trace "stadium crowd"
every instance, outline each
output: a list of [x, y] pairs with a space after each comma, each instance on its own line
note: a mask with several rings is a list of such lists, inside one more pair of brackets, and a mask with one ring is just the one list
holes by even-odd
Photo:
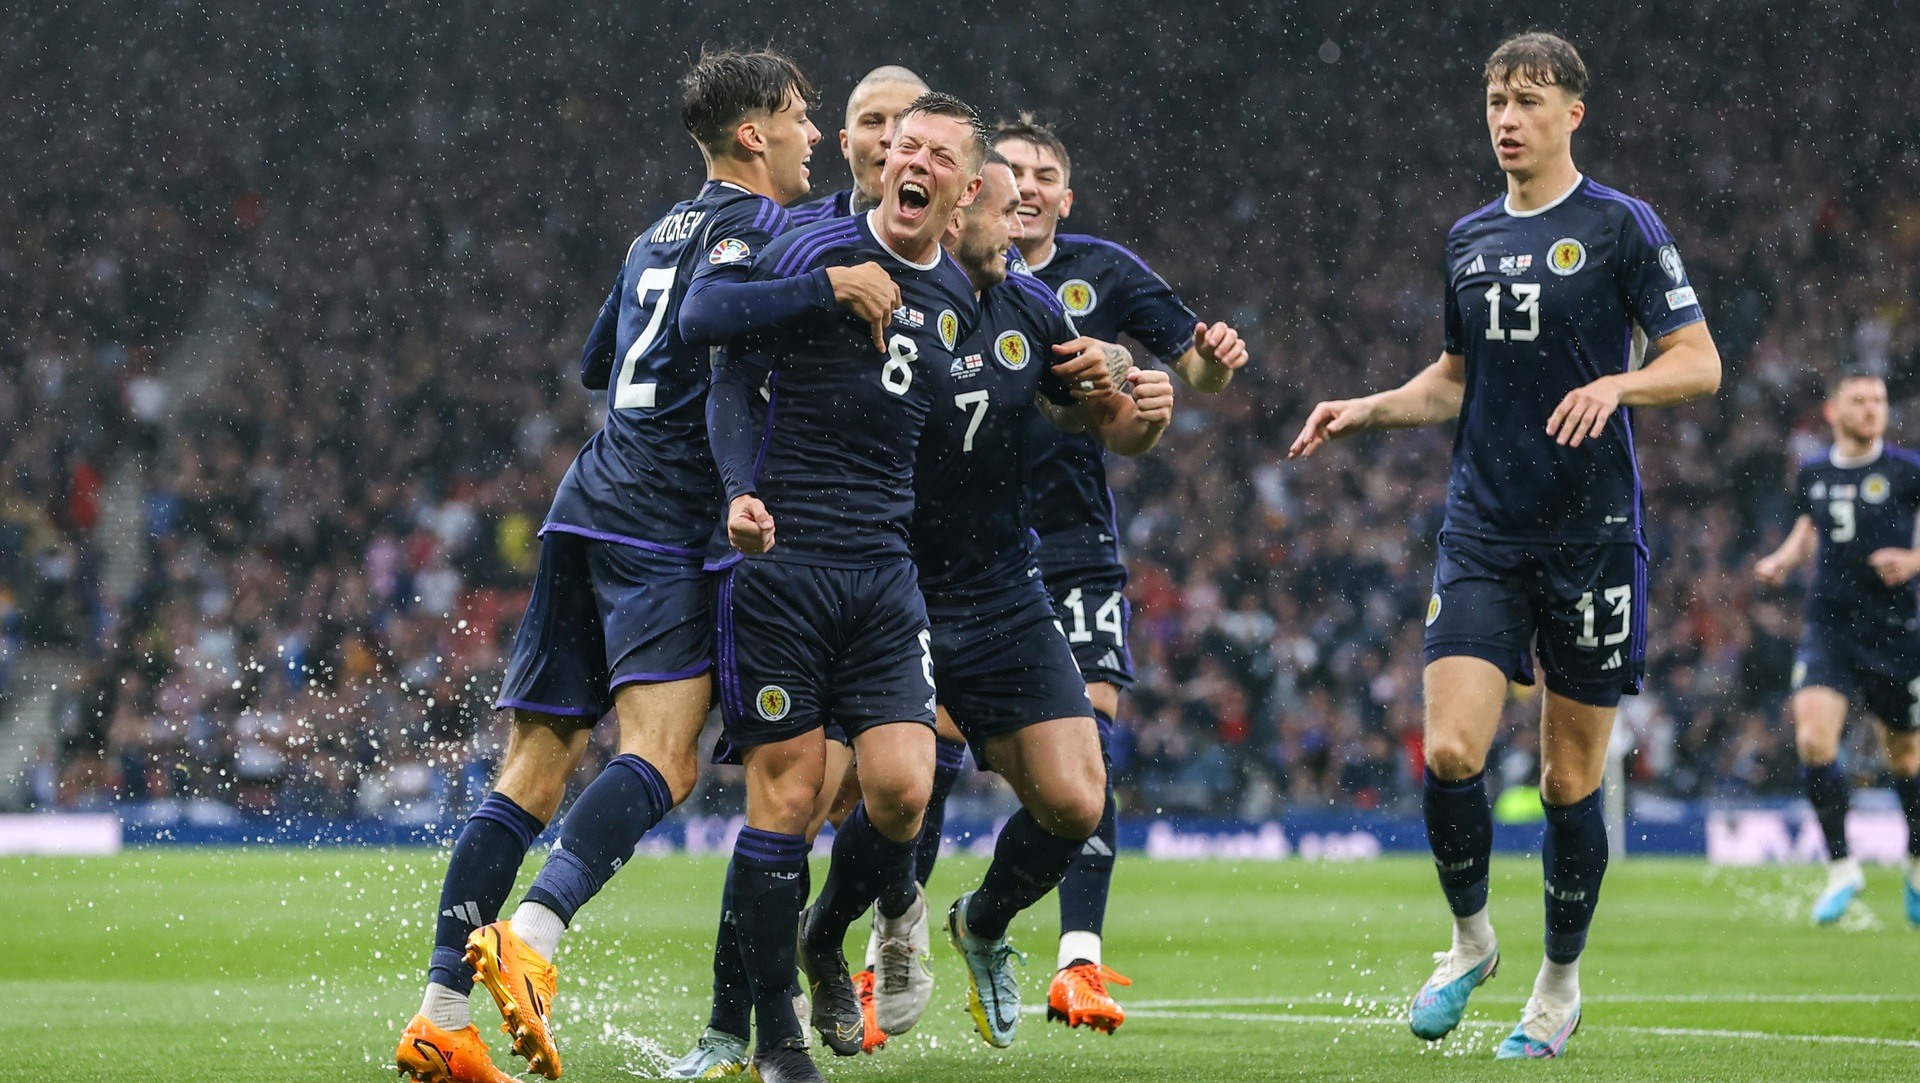
[[[187, 805], [197, 814], [378, 815], [433, 821], [472, 792], [502, 731], [488, 708], [552, 491], [599, 410], [573, 376], [578, 347], [632, 230], [697, 183], [698, 157], [678, 126], [672, 85], [686, 57], [635, 54], [635, 33], [597, 5], [538, 16], [373, 17], [345, 3], [293, 22], [269, 12], [147, 12], [123, 2], [49, 15], [12, 43], [8, 79], [39, 106], [31, 123], [3, 133], [22, 196], [0, 207], [0, 305], [13, 329], [0, 348], [0, 613], [9, 658], [26, 648], [68, 648], [84, 658], [23, 798], [36, 806]], [[974, 28], [953, 54], [869, 56], [861, 40], [917, 40], [901, 17], [786, 34], [759, 3], [735, 23], [791, 50], [824, 90], [815, 190], [846, 184], [831, 141], [843, 92], [872, 63], [899, 60], [997, 112], [1035, 107], [1076, 151], [1072, 223], [1134, 246], [1206, 319], [1228, 319], [1251, 341], [1255, 362], [1218, 398], [1183, 395], [1163, 449], [1112, 468], [1133, 572], [1135, 687], [1115, 760], [1128, 808], [1262, 817], [1288, 806], [1404, 807], [1418, 795], [1420, 643], [1449, 446], [1444, 429], [1366, 437], [1296, 465], [1284, 453], [1312, 401], [1395, 385], [1439, 351], [1439, 247], [1450, 222], [1498, 192], [1476, 109], [1477, 57], [1506, 26], [1452, 11], [1397, 16], [1391, 29], [1328, 17], [1264, 23], [1215, 8], [1174, 29], [1162, 6], [1125, 0], [1100, 7], [1165, 81], [1065, 69], [1014, 26]], [[1654, 576], [1647, 693], [1622, 705], [1640, 785], [1677, 796], [1793, 792], [1798, 783], [1783, 702], [1799, 599], [1754, 588], [1747, 569], [1790, 523], [1789, 464], [1821, 445], [1820, 379], [1842, 360], [1883, 366], [1901, 402], [1920, 388], [1920, 118], [1855, 73], [1909, 71], [1898, 38], [1857, 24], [1898, 16], [1727, 0], [1691, 12], [1643, 7], [1569, 23], [1596, 75], [1577, 160], [1611, 184], [1651, 200], [1681, 242], [1729, 371], [1717, 400], [1639, 420]], [[253, 323], [206, 394], [172, 403], [160, 365], [221, 268], [244, 286]], [[98, 590], [100, 488], [128, 456], [144, 470], [149, 573], [117, 604]], [[52, 37], [91, 30], [103, 46], [98, 84], [45, 69]], [[1531, 781], [1533, 726], [1513, 726], [1494, 759], [1507, 785]], [[38, 73], [71, 89], [66, 99], [24, 91]], [[1703, 28], [1738, 23], [1767, 31], [1725, 38]]]

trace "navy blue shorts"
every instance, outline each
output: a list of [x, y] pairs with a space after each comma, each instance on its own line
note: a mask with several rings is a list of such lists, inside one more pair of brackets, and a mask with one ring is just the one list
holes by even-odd
[[1901, 627], [1865, 628], [1836, 626], [1809, 620], [1796, 651], [1792, 677], [1793, 690], [1814, 686], [1829, 688], [1862, 705], [1893, 732], [1910, 732], [1920, 727], [1920, 638], [1913, 629]]
[[977, 764], [991, 770], [985, 750], [988, 740], [1043, 722], [1063, 718], [1093, 717], [1084, 679], [1045, 590], [1037, 580], [1021, 584], [996, 598], [950, 602], [939, 597], [929, 601], [933, 664], [938, 700], [967, 738]]
[[1636, 543], [1555, 544], [1498, 542], [1442, 532], [1433, 590], [1426, 616], [1425, 657], [1428, 664], [1442, 657], [1467, 656], [1488, 660], [1515, 682], [1533, 684], [1533, 655], [1536, 651], [1550, 691], [1591, 706], [1616, 706], [1622, 695], [1639, 693], [1643, 676], [1646, 635], [1646, 557]]
[[1122, 689], [1130, 688], [1135, 681], [1129, 645], [1131, 610], [1124, 591], [1128, 581], [1125, 568], [1117, 565], [1105, 568], [1077, 569], [1046, 578], [1046, 584], [1056, 617], [1066, 635], [1085, 683], [1106, 682]]
[[914, 564], [904, 559], [874, 568], [846, 569], [750, 558], [733, 564], [717, 577], [718, 674], [725, 739], [715, 753], [717, 762], [733, 762], [742, 748], [788, 740], [833, 721], [852, 739], [875, 725], [913, 721], [932, 727], [935, 719], [929, 628]]
[[712, 667], [713, 631], [710, 590], [699, 561], [550, 530], [542, 538], [541, 554], [528, 605], [518, 631], [495, 706], [596, 721], [610, 711], [614, 689], [628, 683], [673, 681], [698, 676]]

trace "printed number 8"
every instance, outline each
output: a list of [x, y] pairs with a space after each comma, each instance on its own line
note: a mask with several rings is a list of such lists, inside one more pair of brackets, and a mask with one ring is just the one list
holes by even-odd
[[888, 341], [888, 360], [881, 371], [881, 383], [886, 390], [897, 395], [904, 395], [910, 388], [913, 377], [911, 365], [918, 360], [917, 346], [911, 338], [901, 334], [894, 334]]

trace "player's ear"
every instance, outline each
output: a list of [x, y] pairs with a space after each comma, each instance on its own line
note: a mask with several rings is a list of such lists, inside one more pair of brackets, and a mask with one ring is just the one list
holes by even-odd
[[980, 174], [976, 173], [967, 184], [956, 204], [956, 208], [970, 206], [977, 197], [983, 183], [983, 178]]
[[1068, 217], [1071, 211], [1073, 200], [1073, 192], [1071, 188], [1067, 188], [1063, 190], [1060, 202], [1060, 209], [1058, 217], [1063, 220]]
[[767, 145], [766, 133], [762, 130], [756, 117], [749, 117], [741, 122], [735, 129], [735, 140], [737, 145], [750, 156], [763, 153]]
[[1570, 131], [1576, 130], [1580, 127], [1586, 111], [1584, 100], [1575, 100], [1570, 107]]
[[843, 127], [839, 132], [838, 138], [840, 150], [843, 158], [848, 155], [850, 147], [850, 142], [849, 131]]

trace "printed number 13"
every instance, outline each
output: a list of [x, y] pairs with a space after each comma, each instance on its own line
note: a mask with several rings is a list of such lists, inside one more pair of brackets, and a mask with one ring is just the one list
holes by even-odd
[[1538, 283], [1513, 283], [1509, 286], [1517, 303], [1516, 313], [1529, 317], [1529, 326], [1524, 328], [1503, 329], [1501, 325], [1501, 306], [1502, 284], [1494, 283], [1484, 292], [1489, 305], [1488, 339], [1495, 340], [1531, 341], [1538, 338], [1541, 326], [1539, 303], [1541, 287]]
[[1631, 633], [1631, 609], [1633, 588], [1630, 584], [1604, 588], [1603, 598], [1619, 622], [1617, 628], [1607, 633], [1603, 640], [1596, 635], [1596, 609], [1594, 591], [1584, 592], [1574, 607], [1582, 615], [1582, 633], [1576, 640], [1576, 646], [1590, 648], [1602, 645], [1613, 646], [1625, 641]]

